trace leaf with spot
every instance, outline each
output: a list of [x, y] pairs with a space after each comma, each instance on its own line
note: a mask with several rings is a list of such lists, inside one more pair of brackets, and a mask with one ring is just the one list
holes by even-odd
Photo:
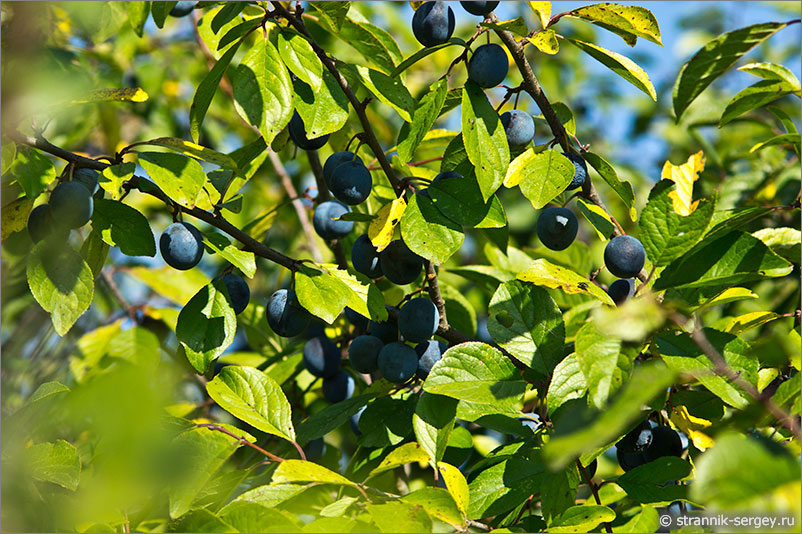
[[465, 85], [462, 96], [462, 136], [468, 159], [473, 165], [483, 198], [486, 202], [503, 183], [510, 161], [510, 153], [507, 139], [498, 114], [488, 100], [483, 90], [476, 84], [469, 80]]
[[638, 6], [628, 6], [611, 3], [600, 3], [577, 8], [569, 12], [568, 16], [583, 19], [618, 35], [630, 46], [635, 46], [638, 36], [662, 46], [660, 29], [657, 21], [653, 14], [648, 9]]
[[518, 273], [517, 279], [553, 289], [559, 288], [568, 294], [582, 294], [591, 296], [606, 304], [614, 305], [613, 301], [605, 291], [588, 279], [569, 269], [551, 263], [541, 258], [536, 260], [526, 269]]
[[530, 147], [515, 158], [510, 164], [504, 179], [504, 186], [509, 187], [519, 186], [521, 191], [532, 204], [535, 209], [541, 209], [553, 200], [567, 188], [573, 178], [575, 169], [573, 163], [567, 158], [558, 152], [551, 150], [536, 152], [534, 148]]
[[633, 61], [627, 57], [594, 44], [570, 38], [564, 38], [576, 46], [648, 95], [655, 101], [657, 100], [657, 95], [653, 85], [646, 72], [638, 65]]

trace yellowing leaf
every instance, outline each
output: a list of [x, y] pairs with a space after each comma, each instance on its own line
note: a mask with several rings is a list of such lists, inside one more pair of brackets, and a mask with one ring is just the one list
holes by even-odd
[[425, 2], [423, 1], [410, 1], [409, 3], [413, 9], [413, 10], [417, 11], [417, 9]]
[[375, 219], [370, 222], [368, 229], [368, 235], [373, 245], [380, 251], [387, 247], [392, 239], [395, 227], [400, 222], [408, 203], [402, 198], [397, 198], [380, 209]]
[[714, 440], [699, 429], [708, 427], [712, 424], [710, 421], [696, 417], [690, 414], [685, 406], [673, 406], [670, 417], [671, 421], [682, 431], [687, 434], [689, 438], [697, 449], [702, 451], [714, 445]]
[[553, 30], [549, 29], [537, 33], [532, 37], [527, 39], [542, 52], [551, 55], [556, 54], [559, 50], [559, 43]]
[[545, 1], [527, 1], [527, 3], [532, 10], [540, 21], [543, 28], [546, 28], [549, 22], [551, 15], [551, 2]]
[[536, 259], [528, 268], [517, 275], [516, 279], [553, 289], [559, 288], [568, 294], [583, 294], [591, 296], [613, 307], [614, 303], [607, 293], [594, 283], [574, 271], [551, 263], [544, 259]]
[[73, 100], [72, 103], [88, 103], [112, 101], [144, 102], [148, 100], [149, 96], [147, 92], [140, 88], [121, 88], [119, 89], [101, 89], [90, 92], [85, 98]]
[[21, 197], [6, 205], [2, 209], [0, 240], [4, 241], [10, 234], [25, 229], [28, 217], [33, 207], [33, 200], [26, 197]]
[[681, 216], [687, 216], [694, 212], [698, 204], [698, 201], [692, 202], [693, 183], [697, 180], [705, 165], [705, 157], [702, 151], [690, 156], [685, 164], [675, 165], [668, 161], [665, 162], [662, 172], [662, 179], [667, 179], [676, 183], [676, 190], [669, 193], [669, 197], [672, 199], [674, 211]]

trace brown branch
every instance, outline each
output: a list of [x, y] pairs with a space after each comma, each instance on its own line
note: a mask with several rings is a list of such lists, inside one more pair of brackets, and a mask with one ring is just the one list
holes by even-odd
[[308, 160], [316, 182], [318, 190], [317, 200], [322, 202], [330, 199], [330, 195], [323, 176], [323, 168], [320, 161], [319, 155], [317, 150], [306, 150]]
[[[799, 422], [780, 407], [768, 396], [760, 393], [755, 386], [741, 376], [741, 374], [730, 368], [726, 361], [716, 348], [710, 342], [702, 329], [701, 319], [696, 314], [694, 329], [691, 333], [692, 339], [714, 365], [714, 373], [727, 379], [737, 386], [755, 401], [763, 405], [764, 409], [780, 422], [780, 424], [790, 431], [798, 441], [801, 437]], [[684, 318], [676, 317], [675, 322], [682, 324]]]
[[436, 271], [434, 266], [431, 261], [427, 260], [424, 263], [426, 274], [426, 279], [428, 286], [429, 295], [438, 310], [439, 316], [439, 325], [438, 330], [442, 329], [446, 331], [450, 328], [447, 319], [445, 305], [440, 289]]
[[104, 280], [116, 298], [126, 311], [129, 316], [132, 320], [136, 320], [136, 308], [129, 303], [120, 290], [113, 278], [113, 273], [106, 269], [100, 269]]
[[317, 246], [315, 238], [316, 234], [310, 223], [305, 207], [296, 190], [289, 175], [277, 154], [272, 149], [268, 148], [268, 156], [287, 193], [292, 200], [292, 204], [295, 210], [307, 240], [308, 245], [315, 262], [320, 263], [323, 261], [322, 254]]
[[374, 132], [365, 111], [365, 106], [358, 99], [353, 91], [337, 68], [334, 60], [319, 46], [302, 21], [297, 18], [291, 13], [279, 2], [273, 2], [274, 10], [307, 38], [316, 54], [335, 79], [340, 86], [356, 112], [364, 132], [364, 141], [370, 147], [394, 189], [399, 187], [399, 181]]
[[265, 455], [268, 458], [276, 462], [282, 462], [286, 460], [273, 454], [248, 440], [243, 436], [239, 436], [219, 425], [207, 423], [196, 424], [196, 427], [201, 427], [220, 432], [225, 434], [237, 440], [238, 444], [246, 445]]
[[[522, 86], [537, 104], [550, 128], [553, 134], [561, 146], [564, 152], [568, 153], [573, 150], [569, 143], [568, 134], [538, 81], [525, 55], [523, 45], [517, 41], [512, 33], [504, 30], [496, 29], [497, 34], [509, 50], [523, 78]], [[600, 207], [613, 221], [614, 219], [596, 190], [588, 175], [582, 188], [581, 196]], [[485, 19], [486, 22], [497, 23], [498, 19], [492, 11]], [[623, 230], [615, 220], [614, 236], [623, 235]], [[648, 275], [644, 269], [637, 276], [643, 283]]]
[[[595, 500], [597, 505], [601, 506], [601, 501], [596, 487], [593, 483], [585, 468], [582, 466], [581, 462], [577, 457], [576, 464], [585, 482], [590, 488]], [[604, 526], [607, 533], [612, 533], [612, 531], [609, 523], [604, 523]]]

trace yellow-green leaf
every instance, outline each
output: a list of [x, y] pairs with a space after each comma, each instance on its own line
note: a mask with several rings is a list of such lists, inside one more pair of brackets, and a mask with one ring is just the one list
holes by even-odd
[[532, 37], [527, 40], [539, 49], [541, 52], [552, 55], [556, 54], [559, 50], [559, 43], [557, 40], [555, 32], [551, 28], [537, 33]]
[[657, 96], [653, 85], [646, 72], [638, 65], [633, 61], [625, 56], [598, 46], [594, 44], [568, 38], [564, 38], [568, 41], [575, 45], [579, 48], [623, 78], [648, 95], [655, 101], [657, 101]]
[[705, 157], [702, 150], [689, 157], [686, 163], [678, 165], [674, 165], [669, 160], [665, 162], [662, 172], [662, 179], [666, 179], [675, 182], [677, 188], [668, 195], [673, 201], [674, 212], [682, 216], [687, 216], [694, 212], [699, 202], [700, 201], [692, 201], [693, 189], [693, 184], [698, 178], [704, 168], [705, 162]]
[[607, 293], [588, 279], [573, 271], [563, 267], [555, 265], [542, 258], [534, 261], [528, 268], [517, 275], [517, 279], [553, 289], [559, 288], [568, 294], [583, 294], [591, 296], [612, 307], [614, 303]]
[[527, 1], [526, 3], [534, 13], [540, 22], [544, 30], [548, 25], [551, 15], [551, 1]]
[[373, 245], [380, 252], [388, 246], [392, 239], [395, 227], [400, 222], [407, 205], [406, 200], [402, 197], [396, 199], [382, 207], [377, 214], [376, 218], [371, 221], [368, 228], [368, 235]]
[[118, 88], [116, 89], [101, 89], [90, 92], [86, 97], [77, 99], [70, 101], [74, 104], [79, 103], [89, 103], [117, 101], [144, 102], [148, 100], [149, 96], [147, 92], [140, 88]]

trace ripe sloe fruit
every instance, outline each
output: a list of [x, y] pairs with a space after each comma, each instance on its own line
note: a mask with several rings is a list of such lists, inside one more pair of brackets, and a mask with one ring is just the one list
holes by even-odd
[[544, 246], [552, 250], [563, 250], [572, 244], [577, 234], [578, 228], [578, 222], [576, 217], [571, 210], [561, 207], [550, 207], [542, 211], [538, 217], [536, 229], [538, 237]]
[[324, 455], [326, 451], [326, 445], [322, 437], [312, 440], [304, 447], [305, 454], [308, 461], [319, 461]]
[[379, 258], [379, 253], [370, 240], [367, 234], [362, 234], [354, 243], [351, 253], [351, 259], [355, 270], [371, 278], [377, 278], [383, 275]]
[[362, 332], [367, 331], [369, 321], [368, 318], [348, 307], [347, 306], [344, 310], [346, 318], [351, 324], [355, 326], [357, 330], [362, 331]]
[[592, 479], [595, 475], [597, 470], [598, 464], [597, 459], [594, 459], [591, 463], [585, 466], [582, 467], [584, 467], [589, 479]]
[[446, 2], [438, 1], [427, 1], [416, 10], [412, 22], [412, 26], [413, 32], [416, 38], [423, 46], [428, 47], [434, 46], [447, 42], [455, 30], [455, 17], [453, 12]]
[[431, 337], [436, 332], [439, 325], [439, 314], [435, 305], [430, 299], [419, 297], [410, 300], [404, 304], [399, 313], [398, 322], [399, 331], [406, 341], [417, 343], [423, 342]]
[[418, 357], [414, 349], [403, 343], [399, 342], [395, 342], [384, 346], [381, 350], [377, 360], [378, 364], [378, 368], [384, 378], [395, 383], [404, 383], [414, 376], [417, 370], [418, 364]]
[[642, 452], [651, 444], [653, 437], [651, 425], [648, 420], [645, 420], [625, 435], [616, 445], [617, 449], [627, 453]]
[[317, 234], [324, 239], [329, 240], [342, 238], [352, 230], [354, 225], [353, 221], [339, 221], [332, 220], [338, 218], [345, 214], [351, 212], [350, 208], [341, 202], [337, 201], [327, 201], [318, 205], [313, 216], [313, 226]]
[[417, 345], [414, 350], [418, 356], [417, 376], [422, 380], [426, 379], [435, 363], [441, 359], [443, 353], [447, 350], [448, 346], [443, 341], [429, 340]]
[[194, 8], [197, 2], [195, 1], [178, 1], [169, 12], [170, 15], [177, 18], [183, 17], [189, 14]]
[[348, 350], [351, 366], [357, 371], [361, 373], [371, 373], [377, 369], [377, 361], [378, 355], [384, 345], [381, 339], [372, 335], [362, 335], [355, 338], [351, 343]]
[[332, 186], [331, 180], [333, 171], [341, 164], [352, 161], [358, 162], [364, 165], [362, 159], [351, 151], [341, 151], [334, 153], [328, 157], [323, 167], [323, 175], [326, 186], [331, 190]]
[[288, 132], [290, 137], [297, 146], [304, 150], [316, 150], [325, 145], [329, 137], [329, 133], [316, 138], [308, 139], [304, 123], [297, 111], [295, 111], [288, 125]]
[[93, 195], [98, 191], [99, 185], [99, 173], [93, 169], [85, 168], [78, 168], [73, 171], [72, 180], [85, 186]]
[[523, 147], [533, 140], [535, 130], [535, 126], [533, 118], [529, 113], [519, 110], [511, 110], [503, 113], [500, 118], [506, 134], [509, 146], [513, 148]]
[[646, 463], [648, 463], [644, 453], [640, 452], [631, 453], [629, 452], [625, 452], [621, 449], [617, 449], [616, 454], [618, 462], [621, 468], [626, 472]]
[[249, 286], [243, 278], [232, 273], [228, 273], [222, 277], [230, 298], [232, 308], [236, 314], [238, 314], [245, 310], [249, 302], [250, 294]]
[[310, 339], [306, 342], [303, 349], [303, 355], [302, 360], [305, 367], [310, 373], [316, 376], [325, 378], [334, 376], [340, 369], [341, 354], [336, 344], [325, 336], [321, 336]]
[[652, 440], [650, 445], [644, 452], [647, 461], [652, 461], [658, 458], [666, 456], [681, 456], [683, 450], [681, 438], [677, 432], [668, 426], [658, 426], [652, 429]]
[[395, 322], [389, 320], [381, 322], [373, 321], [369, 322], [367, 330], [369, 334], [377, 337], [385, 343], [389, 343], [398, 341], [398, 328]]
[[160, 237], [159, 245], [161, 254], [166, 263], [177, 270], [187, 270], [195, 267], [203, 256], [204, 250], [202, 242], [203, 237], [199, 230], [189, 223], [177, 222], [167, 227]]
[[584, 159], [580, 155], [573, 153], [563, 153], [566, 157], [572, 161], [574, 165], [575, 171], [573, 178], [566, 190], [572, 190], [581, 187], [584, 183], [588, 175], [587, 165]]
[[625, 279], [619, 279], [610, 284], [607, 292], [616, 305], [619, 305], [634, 295], [635, 287], [634, 278], [627, 278]]
[[372, 178], [370, 172], [361, 161], [350, 161], [339, 164], [332, 173], [330, 189], [335, 197], [339, 200], [349, 205], [356, 205], [362, 203], [370, 194], [372, 187]]
[[498, 1], [461, 1], [460, 3], [465, 10], [474, 15], [485, 16], [495, 9], [499, 3]]
[[92, 195], [89, 190], [83, 185], [77, 182], [61, 182], [52, 192], [49, 203], [52, 216], [55, 222], [68, 228], [78, 228], [84, 226], [91, 218], [93, 211], [93, 202]]
[[476, 83], [483, 88], [495, 87], [501, 83], [507, 75], [509, 66], [507, 54], [501, 46], [494, 43], [479, 46], [474, 52], [469, 61], [467, 66], [468, 78]]
[[55, 235], [57, 230], [59, 236], [64, 236], [65, 240], [69, 230], [57, 225], [53, 218], [49, 204], [41, 204], [33, 209], [29, 215], [27, 225], [28, 232], [32, 242], [35, 244], [52, 235]]
[[423, 258], [411, 251], [402, 240], [394, 240], [380, 254], [380, 264], [382, 271], [387, 279], [397, 285], [403, 285], [411, 283], [417, 279], [423, 266]]
[[273, 294], [268, 301], [265, 311], [267, 321], [272, 330], [278, 335], [284, 337], [290, 337], [298, 335], [305, 331], [311, 320], [311, 314], [299, 304], [295, 290], [280, 289]]
[[645, 250], [642, 244], [638, 239], [628, 235], [621, 235], [615, 237], [609, 241], [604, 250], [604, 257], [605, 265], [610, 272], [615, 276], [621, 278], [630, 278], [634, 277], [643, 269], [645, 261]]
[[353, 395], [355, 387], [355, 382], [352, 376], [346, 372], [341, 370], [331, 377], [324, 378], [322, 388], [324, 397], [328, 402], [333, 403], [340, 402], [349, 398]]

